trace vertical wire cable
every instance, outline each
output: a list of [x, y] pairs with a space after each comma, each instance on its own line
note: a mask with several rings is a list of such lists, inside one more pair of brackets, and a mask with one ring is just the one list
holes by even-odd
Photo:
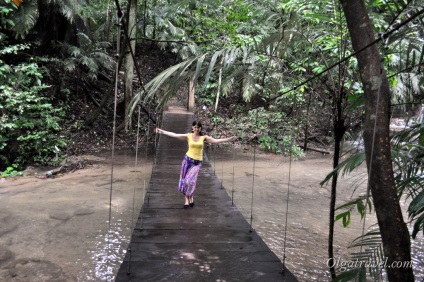
[[[136, 136], [136, 143], [135, 162], [134, 167], [137, 168], [138, 164], [138, 157], [139, 137], [140, 117], [140, 105], [138, 108], [137, 133]], [[136, 187], [134, 184], [133, 199], [132, 207], [131, 226], [131, 235], [135, 228], [134, 225], [134, 217], [135, 205]], [[128, 270], [127, 274], [130, 274], [131, 272], [132, 253], [131, 246], [131, 240], [130, 238], [130, 243], [128, 248], [129, 256]]]
[[[287, 234], [288, 218], [289, 204], [290, 188], [291, 178], [292, 160], [293, 153], [291, 148], [290, 147], [289, 167], [288, 177], [287, 188], [286, 203], [285, 222], [284, 234], [283, 253], [283, 263], [282, 261], [283, 268], [283, 272], [284, 272], [286, 268], [285, 266], [286, 252]], [[291, 147], [293, 146], [293, 139], [292, 137]]]
[[[138, 116], [137, 127], [136, 144], [135, 161], [135, 168], [137, 168], [138, 164], [138, 155], [139, 141], [140, 123], [140, 117], [141, 115], [140, 110], [141, 106], [139, 104], [138, 111]], [[134, 218], [135, 200], [135, 184], [134, 186], [134, 191], [133, 204], [133, 208], [132, 225], [132, 230], [134, 227]]]
[[147, 125], [146, 137], [145, 152], [145, 157], [147, 163], [148, 150], [149, 144], [150, 129], [150, 125], [151, 121], [149, 117]]
[[210, 146], [212, 147], [213, 163], [213, 172], [215, 176], [216, 174], [216, 157], [215, 146]]
[[[154, 152], [156, 153], [157, 146], [158, 144], [158, 140], [156, 131], [154, 129]], [[156, 121], [158, 121], [158, 117], [156, 113]]]
[[[253, 218], [253, 211], [254, 195], [255, 177], [256, 159], [256, 148], [257, 144], [256, 135], [254, 139], [253, 138], [254, 145], [254, 149], [253, 168], [252, 182], [251, 197], [251, 207], [250, 226], [250, 232], [252, 232]], [[256, 123], [258, 119], [258, 109], [256, 112]]]
[[234, 197], [235, 175], [235, 142], [233, 142], [233, 165], [232, 182], [232, 206], [234, 206]]
[[224, 173], [224, 164], [223, 157], [221, 157], [221, 162], [222, 160], [221, 165], [222, 165], [221, 168], [222, 168], [221, 171], [221, 178], [222, 176], [221, 183], [221, 189], [223, 189]]
[[[145, 205], [144, 204], [146, 196], [146, 179], [144, 176], [143, 181], [143, 189], [141, 201], [142, 205], [141, 210], [141, 214], [139, 230], [141, 230], [143, 229], [143, 225], [144, 209]], [[148, 150], [147, 152], [148, 145], [149, 131], [150, 117], [148, 117], [148, 127], [145, 134], [146, 139], [145, 146], [145, 163], [147, 166], [148, 160]]]
[[[149, 144], [148, 140], [150, 135], [150, 126], [151, 122], [149, 117], [148, 121], [148, 125], [146, 137], [146, 152], [145, 154], [146, 158], [146, 162], [147, 160], [148, 150]], [[150, 197], [150, 189], [147, 190], [149, 190], [148, 192], [147, 205], [149, 205]], [[155, 157], [154, 164], [156, 164], [156, 159]], [[155, 136], [155, 143], [156, 141], [156, 134]]]
[[[289, 166], [288, 176], [287, 187], [286, 201], [285, 222], [284, 232], [283, 253], [283, 261], [282, 263], [283, 267], [282, 272], [284, 273], [285, 269], [286, 269], [285, 265], [286, 255], [287, 235], [288, 222], [289, 202], [290, 195], [291, 175], [293, 159], [293, 154], [294, 136], [292, 136], [290, 144]], [[293, 110], [294, 114], [296, 114], [295, 105], [296, 107], [295, 96], [293, 96], [293, 97]], [[293, 127], [297, 129], [297, 126]], [[295, 115], [293, 116], [297, 118]], [[294, 135], [293, 133], [292, 131], [292, 135]]]
[[[112, 145], [111, 162], [111, 175], [110, 182], [109, 205], [108, 228], [107, 245], [107, 249], [106, 272], [106, 280], [108, 280], [109, 276], [108, 272], [109, 268], [110, 244], [111, 225], [112, 213], [112, 206], [113, 184], [114, 162], [115, 141], [116, 137], [116, 133], [117, 99], [118, 84], [119, 72], [119, 57], [116, 63], [115, 80], [115, 89], [114, 104], [113, 127]], [[117, 28], [117, 54], [121, 53], [120, 52], [120, 24], [118, 21]]]
[[254, 145], [254, 150], [253, 167], [252, 185], [251, 194], [251, 208], [250, 225], [250, 232], [252, 232], [253, 216], [253, 212], [254, 194], [255, 177], [256, 159], [256, 142]]

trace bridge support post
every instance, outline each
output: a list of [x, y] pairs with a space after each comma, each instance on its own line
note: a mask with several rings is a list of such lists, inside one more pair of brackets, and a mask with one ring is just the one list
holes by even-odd
[[189, 112], [193, 112], [194, 110], [194, 96], [195, 92], [194, 83], [193, 77], [189, 82], [188, 93], [187, 105], [187, 109]]

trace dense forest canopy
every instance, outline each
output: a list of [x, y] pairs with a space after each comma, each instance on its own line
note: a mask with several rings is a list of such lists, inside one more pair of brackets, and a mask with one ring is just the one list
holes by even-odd
[[[377, 215], [389, 205], [383, 195], [378, 195], [379, 179], [370, 184], [371, 195], [357, 198], [335, 210], [335, 194], [338, 178], [366, 161], [370, 175], [373, 167], [384, 167], [392, 177], [383, 187], [392, 187], [397, 201], [404, 195], [411, 200], [408, 211], [409, 220], [414, 223], [411, 236], [416, 239], [424, 227], [424, 200], [422, 166], [424, 137], [422, 123], [422, 102], [424, 87], [424, 36], [423, 3], [419, 1], [395, 0], [344, 1], [316, 0], [308, 1], [292, 0], [270, 1], [229, 0], [223, 1], [182, 1], [40, 0], [36, 1], [0, 0], [0, 169], [4, 176], [17, 173], [32, 163], [58, 165], [63, 157], [110, 144], [115, 94], [117, 98], [117, 129], [123, 141], [135, 131], [138, 108], [143, 114], [139, 127], [146, 136], [163, 106], [173, 97], [187, 99], [182, 91], [192, 80], [196, 89], [196, 114], [204, 118], [209, 128], [224, 132], [237, 131], [242, 143], [255, 143], [269, 151], [299, 157], [312, 146], [331, 150], [334, 155], [334, 169], [323, 182], [331, 181], [333, 198], [330, 208], [329, 257], [332, 257], [332, 228], [336, 220], [343, 219], [343, 224], [348, 225], [353, 210], [364, 216], [367, 207], [374, 207]], [[375, 144], [384, 148], [390, 143], [387, 162], [375, 163], [381, 151], [371, 151]], [[343, 150], [346, 141], [361, 141], [363, 135], [365, 147]], [[391, 235], [379, 222], [386, 256], [391, 252], [384, 233]], [[397, 133], [389, 132], [389, 118], [403, 124], [396, 124]], [[348, 275], [362, 277], [363, 269], [353, 269]], [[362, 41], [360, 33], [362, 28], [368, 28]], [[389, 271], [388, 276], [392, 281], [397, 274]], [[372, 123], [378, 115], [385, 121]], [[335, 269], [330, 269], [334, 280], [337, 275]], [[350, 157], [340, 163], [343, 154]], [[402, 236], [409, 243], [409, 233]], [[373, 142], [375, 134], [382, 137]], [[357, 14], [363, 17], [352, 21]]]

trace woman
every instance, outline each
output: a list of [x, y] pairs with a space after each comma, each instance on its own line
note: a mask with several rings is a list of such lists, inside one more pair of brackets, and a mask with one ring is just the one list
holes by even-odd
[[194, 203], [193, 195], [196, 187], [196, 184], [199, 171], [202, 164], [203, 156], [203, 145], [205, 141], [212, 144], [216, 144], [235, 140], [237, 137], [234, 136], [229, 138], [215, 139], [209, 136], [204, 136], [201, 131], [202, 127], [201, 123], [195, 120], [192, 125], [192, 133], [183, 134], [179, 134], [163, 130], [159, 128], [155, 128], [157, 133], [182, 140], [187, 140], [188, 144], [188, 150], [182, 162], [180, 178], [178, 189], [181, 192], [185, 195], [185, 201], [184, 208], [193, 207]]

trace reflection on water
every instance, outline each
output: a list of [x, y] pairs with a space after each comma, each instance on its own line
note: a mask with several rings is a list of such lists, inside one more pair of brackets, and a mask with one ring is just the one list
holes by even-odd
[[[216, 175], [222, 182], [229, 195], [234, 195], [233, 199], [235, 204], [248, 221], [253, 215], [253, 227], [267, 244], [294, 275], [301, 281], [329, 281], [330, 277], [327, 264], [328, 220], [330, 196], [330, 187], [320, 187], [319, 183], [331, 170], [331, 157], [318, 155], [307, 160], [300, 160], [292, 163], [290, 174], [290, 189], [287, 222], [285, 218], [287, 213], [286, 209], [289, 173], [289, 160], [284, 158], [265, 154], [257, 154], [255, 160], [255, 167], [253, 168], [253, 153], [248, 150], [236, 149], [226, 150], [222, 148], [211, 148], [207, 152], [211, 165], [216, 169]], [[353, 211], [351, 222], [348, 228], [343, 228], [340, 221], [336, 222], [334, 240], [334, 257], [343, 261], [348, 261], [353, 250], [347, 248], [351, 242], [362, 234], [362, 222], [358, 214]], [[351, 188], [358, 181], [352, 177], [339, 180], [337, 200], [338, 205], [351, 199], [366, 189], [363, 184], [355, 189]], [[415, 240], [411, 240], [414, 271], [417, 281], [424, 279], [424, 245], [422, 236]], [[375, 215], [371, 214], [366, 218], [367, 228], [376, 223]], [[253, 181], [253, 173], [256, 175]], [[284, 251], [286, 256], [284, 260]]]
[[[412, 260], [414, 267], [414, 273], [417, 279], [415, 280], [420, 281], [424, 281], [424, 245], [423, 236], [417, 235], [416, 239], [411, 239], [412, 256]], [[411, 232], [412, 228], [411, 226], [410, 230]]]
[[94, 268], [88, 268], [85, 272], [80, 274], [79, 281], [114, 281], [115, 275], [121, 264], [126, 252], [126, 247], [130, 241], [130, 237], [129, 235], [131, 231], [129, 227], [123, 225], [123, 219], [119, 218], [112, 222], [109, 232], [106, 235], [100, 230], [94, 241], [96, 246], [94, 250], [89, 251], [91, 260], [94, 265]]
[[[292, 164], [290, 179], [288, 184], [289, 172], [289, 160], [271, 155], [259, 154], [256, 158], [256, 166], [253, 171], [252, 151], [240, 150], [234, 152], [221, 150], [209, 150], [208, 154], [210, 163], [216, 168], [216, 175], [222, 182], [229, 195], [233, 195], [234, 203], [249, 222], [253, 215], [253, 227], [268, 245], [294, 275], [301, 281], [329, 281], [330, 277], [327, 264], [327, 249], [329, 202], [329, 187], [320, 187], [319, 183], [331, 169], [331, 157], [319, 156], [305, 160], [299, 160]], [[110, 231], [99, 231], [95, 241], [96, 247], [90, 250], [90, 257], [94, 266], [82, 265], [83, 272], [78, 277], [78, 281], [113, 281], [126, 252], [126, 247], [130, 240], [131, 225], [128, 220], [130, 212], [126, 212], [126, 216], [121, 214], [112, 220]], [[352, 250], [346, 247], [362, 233], [362, 224], [358, 215], [353, 213], [350, 226], [344, 229], [340, 222], [336, 222], [334, 248], [334, 254], [337, 259], [348, 261]], [[424, 279], [424, 253], [422, 236], [416, 240], [412, 240], [412, 248], [414, 268], [417, 282]], [[352, 189], [352, 185], [356, 180], [347, 178], [340, 181], [338, 191], [338, 204], [351, 199], [353, 194], [359, 193], [361, 188]], [[373, 225], [376, 221], [373, 215], [368, 215], [367, 220], [367, 227]], [[290, 187], [288, 215], [286, 208], [287, 202], [288, 187]], [[136, 219], [138, 214], [133, 215]], [[253, 172], [255, 179], [253, 183]]]

